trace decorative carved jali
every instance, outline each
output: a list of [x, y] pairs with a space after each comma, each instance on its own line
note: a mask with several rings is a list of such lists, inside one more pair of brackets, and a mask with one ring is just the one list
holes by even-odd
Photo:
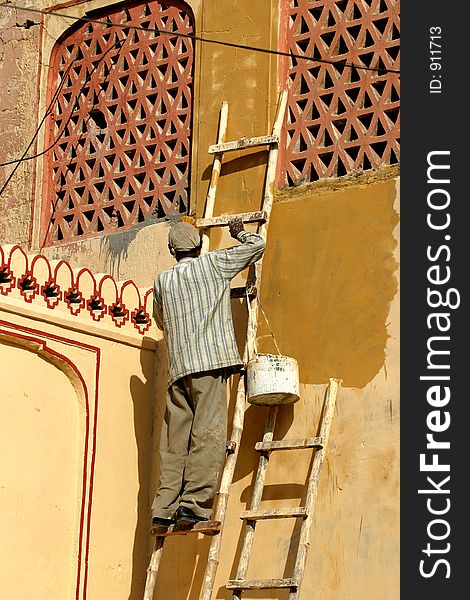
[[[399, 71], [399, 2], [395, 0], [291, 0], [284, 13], [284, 28], [286, 51], [328, 61], [339, 61], [334, 64], [291, 58], [286, 66], [286, 75], [291, 81], [291, 86], [281, 163], [281, 183], [289, 185], [353, 173], [399, 162], [399, 73], [384, 72], [384, 68]], [[378, 68], [379, 72], [346, 66], [343, 62], [360, 66]]]
[[[56, 45], [52, 58], [48, 103], [53, 103], [46, 138], [46, 149], [50, 148], [45, 163], [45, 202], [42, 233], [46, 245], [129, 228], [152, 214], [162, 217], [170, 214], [187, 212], [190, 159], [193, 51], [193, 40], [183, 36], [193, 34], [192, 18], [185, 4], [176, 0], [169, 4], [158, 1], [131, 3], [91, 16], [103, 23], [85, 23], [74, 29]], [[130, 25], [138, 28], [125, 29], [116, 25]], [[157, 33], [156, 29], [171, 33]]]

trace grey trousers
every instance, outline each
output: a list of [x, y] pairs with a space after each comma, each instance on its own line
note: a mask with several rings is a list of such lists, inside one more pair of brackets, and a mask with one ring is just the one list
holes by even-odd
[[227, 377], [224, 369], [217, 370], [188, 375], [176, 381], [168, 388], [166, 410], [161, 432], [160, 449], [160, 482], [152, 507], [152, 517], [172, 518], [179, 505], [190, 509], [198, 516], [210, 518], [212, 506], [225, 460], [227, 428]]

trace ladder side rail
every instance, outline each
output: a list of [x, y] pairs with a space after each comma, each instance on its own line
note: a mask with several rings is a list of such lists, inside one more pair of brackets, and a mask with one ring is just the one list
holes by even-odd
[[[238, 384], [230, 439], [234, 444], [234, 451], [226, 457], [226, 459], [219, 489], [216, 510], [214, 519], [221, 522], [221, 528], [222, 530], [228, 503], [230, 489], [232, 482], [239, 450], [243, 429], [244, 419], [245, 399], [246, 393], [245, 386], [244, 375], [242, 372]], [[221, 543], [221, 534], [213, 537], [210, 545], [204, 578], [200, 596], [200, 600], [211, 600], [211, 597], [215, 579], [216, 572], [218, 567]]]
[[[226, 459], [217, 505], [215, 519], [220, 520], [223, 526], [228, 499], [243, 429], [246, 398], [245, 379], [242, 373], [238, 385], [232, 431], [234, 435], [231, 439], [236, 442], [235, 452]], [[218, 565], [221, 545], [221, 534], [212, 538], [205, 572], [203, 585], [200, 596], [200, 600], [211, 600], [216, 571]], [[250, 349], [254, 347], [257, 330], [257, 306], [256, 297], [246, 302], [256, 305], [254, 310], [249, 311], [246, 340], [243, 359], [246, 364], [250, 356]], [[267, 172], [265, 187], [270, 189], [271, 203], [266, 202], [266, 189], [264, 194], [263, 209], [265, 205], [269, 207], [267, 214], [267, 222], [269, 222], [270, 211], [272, 204], [272, 186], [268, 183], [274, 180], [276, 164], [273, 169], [271, 156], [274, 152], [277, 160], [277, 145], [276, 148], [270, 147], [268, 163], [271, 167]], [[280, 97], [275, 122], [273, 129], [273, 134], [279, 133], [282, 126], [287, 100], [287, 92], [283, 92]], [[267, 223], [263, 225], [262, 236], [266, 239], [267, 229]], [[256, 270], [256, 265], [264, 259], [262, 258], [255, 265], [255, 272], [257, 276], [261, 274], [260, 269]], [[222, 491], [222, 482], [225, 486]], [[237, 425], [235, 421], [235, 415], [237, 419]]]
[[[248, 569], [249, 560], [253, 543], [256, 521], [247, 520], [244, 526], [244, 534], [236, 576], [236, 580], [244, 580]], [[269, 459], [269, 453], [262, 453], [259, 458], [258, 469], [256, 474], [250, 506], [250, 511], [258, 510], [261, 502]], [[268, 411], [263, 438], [263, 442], [272, 442], [274, 431], [278, 410], [278, 406], [271, 406]], [[241, 597], [241, 590], [236, 590], [233, 594], [232, 599], [237, 600]]]
[[[233, 453], [227, 456], [220, 484], [216, 509], [214, 519], [222, 523], [221, 528], [222, 529], [228, 502], [230, 489], [232, 482], [239, 450], [243, 430], [246, 399], [246, 385], [244, 373], [242, 373], [239, 379], [232, 422], [231, 439], [235, 449]], [[221, 544], [221, 534], [212, 538], [207, 561], [202, 590], [201, 589], [200, 600], [211, 600], [212, 592], [214, 584], [216, 571], [219, 563], [219, 559]], [[256, 335], [256, 329], [251, 326], [254, 316], [251, 311], [248, 318], [247, 335], [243, 358], [245, 364], [248, 359], [248, 348], [250, 336]]]
[[[261, 210], [266, 212], [267, 218], [266, 222], [260, 225], [257, 232], [266, 240], [267, 236], [270, 217], [273, 204], [274, 186], [277, 166], [278, 152], [278, 143], [270, 147], [268, 158], [268, 163], [265, 182], [262, 208]], [[288, 94], [287, 90], [283, 90], [280, 95], [275, 119], [272, 131], [273, 136], [275, 135], [279, 138], [283, 123], [287, 102]], [[256, 343], [256, 335], [258, 319], [258, 299], [256, 296], [251, 302], [251, 311], [253, 314], [254, 332], [250, 339], [248, 346], [248, 357], [250, 358], [254, 355]], [[260, 290], [262, 269], [264, 256], [262, 256], [260, 260], [255, 263], [255, 278], [257, 289]]]
[[325, 404], [325, 409], [321, 424], [320, 435], [323, 441], [323, 447], [315, 452], [308, 484], [305, 505], [307, 512], [307, 516], [302, 523], [299, 540], [296, 560], [294, 566], [293, 579], [298, 582], [298, 586], [296, 590], [289, 593], [289, 600], [297, 600], [300, 592], [300, 584], [302, 580], [305, 567], [311, 532], [313, 521], [313, 512], [318, 490], [320, 472], [327, 448], [335, 406], [339, 383], [339, 379], [330, 378]]
[[163, 549], [164, 538], [157, 538], [155, 542], [155, 550], [153, 551], [147, 572], [146, 584], [145, 587], [143, 600], [153, 600], [154, 596], [154, 592]]
[[[208, 191], [206, 196], [206, 200], [204, 212], [204, 217], [209, 218], [213, 216], [216, 192], [221, 170], [223, 152], [215, 153], [214, 155], [211, 177]], [[220, 111], [218, 130], [217, 143], [221, 144], [225, 141], [226, 137], [228, 118], [228, 102], [223, 102]], [[206, 253], [209, 248], [209, 240], [210, 242], [209, 232], [204, 231], [202, 238], [202, 246], [201, 253]]]
[[[163, 537], [157, 537], [155, 541], [155, 548], [152, 554], [148, 568], [143, 600], [153, 600], [154, 594], [165, 538]], [[210, 184], [206, 197], [204, 212], [204, 217], [212, 217], [214, 208], [216, 191], [221, 169], [222, 159], [222, 152], [214, 155]], [[220, 144], [224, 142], [226, 138], [227, 125], [228, 119], [228, 102], [223, 102], [221, 106], [218, 126], [217, 143]], [[203, 232], [201, 253], [207, 252], [209, 247], [209, 233]]]
[[[268, 215], [270, 215], [273, 202], [274, 188], [277, 166], [278, 154], [279, 148], [277, 143], [270, 148], [266, 177], [262, 210], [266, 211]], [[272, 131], [272, 135], [275, 136], [279, 139], [284, 119], [287, 103], [288, 94], [287, 90], [283, 90], [280, 95], [278, 103], [277, 111]], [[259, 233], [266, 238], [268, 221], [267, 223], [260, 227]]]

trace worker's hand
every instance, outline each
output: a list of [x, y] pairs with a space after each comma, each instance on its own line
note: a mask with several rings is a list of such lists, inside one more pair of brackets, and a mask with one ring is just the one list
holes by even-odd
[[242, 219], [241, 217], [235, 217], [231, 219], [230, 219], [228, 223], [229, 231], [232, 238], [237, 239], [238, 234], [242, 231], [245, 231]]
[[180, 221], [189, 223], [195, 227], [196, 227], [196, 219], [190, 216], [187, 216], [185, 215], [181, 217]]

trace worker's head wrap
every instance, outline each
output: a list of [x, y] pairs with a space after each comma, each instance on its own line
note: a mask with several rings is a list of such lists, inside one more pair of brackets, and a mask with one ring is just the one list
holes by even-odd
[[185, 222], [178, 222], [171, 227], [169, 234], [169, 245], [175, 252], [185, 252], [193, 250], [199, 247], [201, 243], [200, 235], [197, 229], [192, 224]]

